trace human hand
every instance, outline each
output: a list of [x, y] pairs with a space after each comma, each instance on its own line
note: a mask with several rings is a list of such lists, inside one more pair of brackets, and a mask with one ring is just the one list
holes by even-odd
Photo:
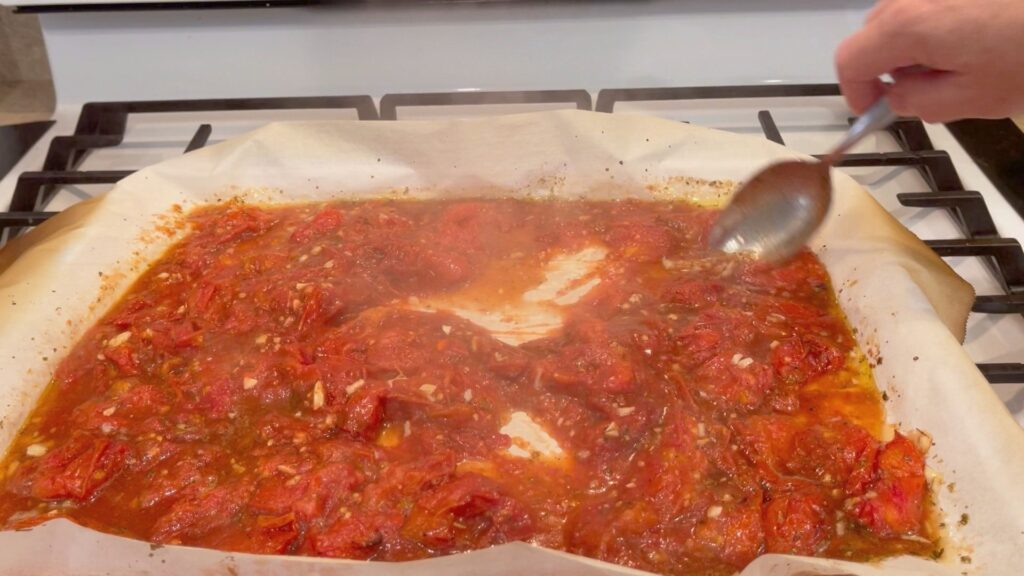
[[[916, 116], [928, 122], [945, 122], [967, 117], [998, 118], [1024, 113], [1024, 0], [880, 0], [868, 16], [864, 27], [843, 41], [835, 54], [837, 72], [842, 92], [853, 112], [861, 113], [883, 94], [887, 95], [892, 109], [901, 115]], [[887, 86], [878, 78], [889, 73], [894, 81]]]

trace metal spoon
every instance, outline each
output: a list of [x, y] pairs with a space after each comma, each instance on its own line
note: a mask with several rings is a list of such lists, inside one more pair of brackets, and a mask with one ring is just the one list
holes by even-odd
[[734, 195], [715, 223], [710, 233], [709, 240], [711, 246], [727, 253], [749, 253], [759, 260], [769, 263], [783, 262], [798, 253], [824, 220], [830, 204], [832, 192], [830, 168], [842, 155], [866, 136], [891, 124], [898, 116], [892, 112], [886, 99], [882, 97], [854, 122], [841, 142], [820, 161], [784, 161], [770, 166], [747, 181]]

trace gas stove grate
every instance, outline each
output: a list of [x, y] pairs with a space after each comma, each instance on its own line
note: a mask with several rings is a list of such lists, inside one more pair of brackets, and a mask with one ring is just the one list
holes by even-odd
[[[56, 214], [44, 210], [59, 185], [113, 183], [134, 171], [80, 171], [76, 169], [91, 149], [118, 146], [123, 140], [129, 114], [194, 112], [314, 109], [355, 109], [360, 120], [397, 120], [399, 107], [545, 104], [589, 110], [593, 101], [586, 90], [524, 91], [391, 94], [381, 97], [379, 114], [371, 96], [356, 96], [90, 103], [83, 107], [74, 135], [53, 137], [42, 171], [23, 172], [18, 179], [9, 212], [0, 213], [0, 242]], [[920, 172], [929, 190], [896, 195], [903, 206], [947, 209], [965, 237], [961, 239], [930, 239], [925, 242], [942, 257], [981, 257], [1003, 288], [1004, 294], [978, 296], [973, 311], [988, 314], [1024, 314], [1024, 251], [1016, 240], [999, 237], [987, 206], [979, 192], [966, 191], [947, 152], [935, 150], [921, 121], [904, 117], [888, 129], [903, 150], [897, 152], [848, 154], [838, 164], [845, 167], [911, 167]], [[613, 114], [616, 103], [719, 99], [839, 96], [838, 86], [829, 84], [793, 85], [611, 89], [600, 90], [594, 110]], [[1014, 363], [978, 364], [991, 383], [1024, 383], [1024, 364]], [[757, 117], [766, 138], [784, 145], [784, 141], [770, 111], [762, 110]], [[213, 129], [209, 124], [200, 124], [184, 152], [204, 147]]]

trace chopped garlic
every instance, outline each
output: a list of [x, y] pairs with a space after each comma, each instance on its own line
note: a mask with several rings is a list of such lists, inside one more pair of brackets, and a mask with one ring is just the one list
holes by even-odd
[[132, 331], [125, 331], [120, 333], [108, 340], [107, 347], [113, 348], [118, 346], [128, 341], [132, 334]]
[[775, 340], [774, 340], [770, 343], [769, 347], [770, 349], [774, 349], [778, 347], [780, 345], [779, 341]]
[[277, 470], [283, 473], [294, 476], [298, 473], [293, 467], [285, 465], [277, 465]]
[[325, 399], [325, 395], [324, 388], [322, 381], [318, 380], [314, 385], [312, 401], [314, 410], [317, 410], [323, 407]]
[[115, 413], [116, 407], [112, 406], [102, 411], [103, 416], [107, 417], [111, 416]]
[[243, 379], [243, 389], [247, 390], [251, 390], [257, 385], [258, 381], [255, 378], [247, 377]]
[[430, 384], [424, 384], [419, 387], [419, 390], [423, 393], [428, 397], [432, 397], [433, 394], [436, 390], [436, 385]]
[[351, 395], [366, 383], [363, 379], [358, 379], [350, 384], [345, 388], [346, 394]]
[[723, 510], [722, 506], [718, 505], [713, 505], [708, 508], [705, 515], [709, 518], [716, 518], [720, 516]]
[[264, 345], [266, 344], [268, 339], [268, 335], [266, 334], [262, 334], [255, 339], [255, 343], [258, 345]]
[[409, 421], [405, 421], [403, 427], [403, 433], [404, 437], [409, 437], [411, 434], [411, 422]]
[[702, 438], [706, 436], [706, 425], [702, 422], [697, 424], [697, 435]]
[[732, 364], [736, 365], [743, 359], [743, 355], [739, 353], [735, 353], [737, 354], [734, 354], [731, 360]]
[[741, 359], [738, 363], [736, 363], [738, 367], [742, 368], [746, 368], [750, 366], [750, 365], [754, 363], [753, 359], [749, 357], [746, 357]]
[[631, 413], [635, 411], [635, 407], [618, 407], [616, 411], [619, 416], [627, 416], [631, 414]]
[[605, 429], [604, 434], [609, 437], [619, 437], [619, 430], [617, 425], [615, 422], [611, 422]]
[[334, 267], [334, 260], [329, 260], [322, 266], [326, 269], [330, 269]]
[[445, 335], [449, 335], [451, 333], [452, 327], [449, 325], [442, 325], [442, 331], [443, 331]]
[[169, 278], [170, 274], [166, 272], [162, 272], [156, 276], [159, 279], [163, 280]]
[[915, 430], [911, 431], [906, 434], [907, 438], [913, 442], [922, 454], [926, 454], [932, 446], [933, 441], [930, 435], [916, 428]]
[[470, 402], [472, 400], [473, 394], [473, 393], [471, 389], [466, 389], [463, 394], [463, 397], [466, 402]]
[[313, 255], [317, 255], [318, 254], [322, 251], [323, 247], [319, 245], [317, 245], [311, 250], [311, 254]]
[[26, 455], [32, 457], [39, 457], [45, 455], [49, 449], [45, 445], [36, 443], [37, 444], [32, 444], [26, 447]]

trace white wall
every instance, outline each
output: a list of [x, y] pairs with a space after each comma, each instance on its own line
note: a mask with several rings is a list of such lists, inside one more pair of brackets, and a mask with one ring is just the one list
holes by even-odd
[[871, 4], [868, 0], [736, 0], [604, 2], [475, 4], [333, 9], [303, 8], [106, 13], [46, 14], [42, 19], [60, 104], [93, 100], [340, 94], [451, 90], [463, 88], [508, 89], [631, 87], [639, 86], [744, 84], [768, 82], [832, 82], [832, 51], [841, 38], [856, 27]]

